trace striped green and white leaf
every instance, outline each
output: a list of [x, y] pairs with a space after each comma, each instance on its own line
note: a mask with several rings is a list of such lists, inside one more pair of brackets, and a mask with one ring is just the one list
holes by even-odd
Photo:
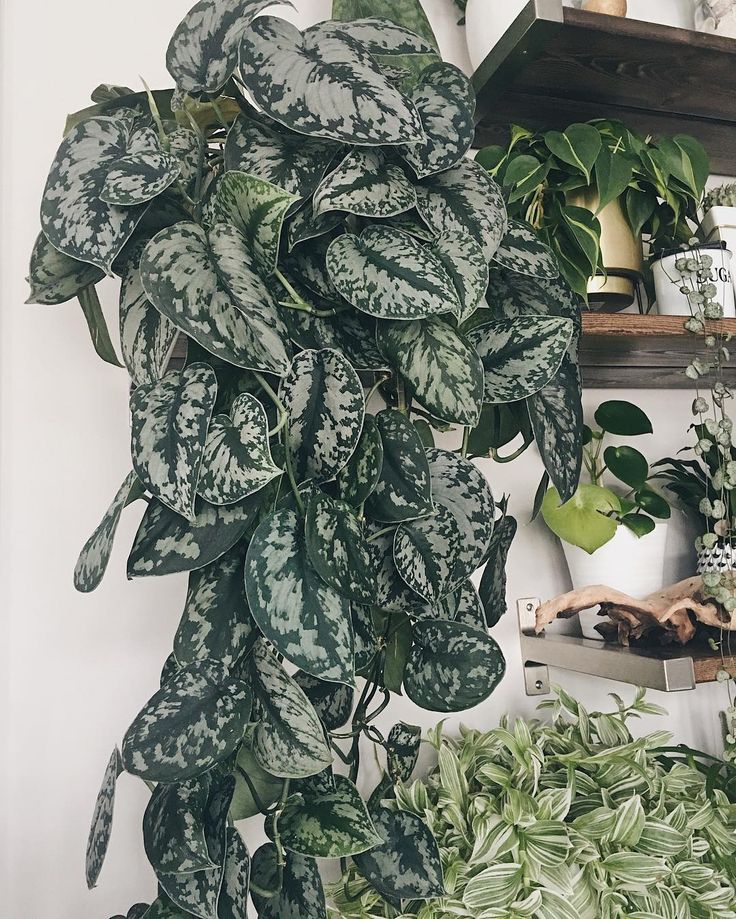
[[423, 604], [422, 598], [411, 589], [399, 573], [394, 558], [394, 532], [379, 532], [384, 528], [374, 524], [375, 532], [368, 537], [376, 553], [380, 566], [377, 571], [376, 578], [374, 605], [381, 610], [393, 613], [412, 613]]
[[[251, 785], [255, 790], [260, 802], [267, 807], [279, 800], [283, 789], [283, 780], [272, 775], [262, 768], [256, 758], [252, 748], [254, 725], [246, 730], [246, 736], [236, 758], [236, 768], [234, 773], [236, 784], [229, 816], [234, 821], [243, 820], [261, 813], [259, 805], [254, 798]], [[250, 786], [243, 776], [242, 771], [248, 776]]]
[[256, 644], [252, 657], [251, 674], [253, 697], [253, 720], [257, 722], [253, 740], [253, 752], [259, 765], [271, 774], [283, 778], [302, 778], [318, 774], [331, 765], [332, 756], [324, 734], [324, 729], [314, 708], [300, 686], [288, 675], [267, 645], [261, 641]]
[[234, 226], [218, 224], [208, 234], [196, 223], [182, 222], [159, 233], [147, 246], [142, 257], [140, 270], [144, 289], [155, 307], [208, 352], [232, 364], [245, 368], [283, 374], [289, 365], [285, 343], [287, 335], [271, 293], [256, 270], [246, 237]]
[[517, 520], [506, 513], [501, 520], [496, 523], [489, 550], [487, 563], [479, 587], [479, 594], [485, 615], [485, 623], [488, 628], [493, 628], [507, 611], [506, 590], [507, 577], [506, 566], [509, 552], [517, 531]]
[[318, 237], [325, 236], [341, 226], [345, 217], [339, 212], [326, 212], [318, 216], [314, 212], [313, 202], [310, 200], [297, 211], [289, 223], [287, 234], [289, 252], [297, 245]]
[[125, 479], [99, 524], [84, 546], [78, 558], [74, 572], [74, 587], [81, 592], [91, 592], [99, 586], [108, 565], [115, 535], [123, 509], [130, 501], [134, 495], [141, 496], [142, 488], [135, 473], [131, 471]]
[[117, 779], [124, 770], [120, 752], [116, 746], [111, 755], [104, 772], [102, 784], [96, 800], [86, 848], [85, 870], [87, 886], [90, 890], [96, 886], [104, 861], [108, 847], [111, 833]]
[[375, 490], [380, 479], [383, 463], [383, 444], [375, 415], [365, 414], [363, 428], [358, 444], [349, 461], [337, 477], [336, 484], [339, 497], [353, 507], [361, 507]]
[[421, 743], [421, 727], [400, 722], [390, 729], [387, 739], [387, 763], [389, 774], [394, 783], [407, 783], [416, 767]]
[[452, 230], [471, 234], [482, 246], [486, 260], [490, 262], [506, 234], [508, 221], [505, 203], [500, 188], [483, 168], [473, 161], [465, 159], [453, 167], [423, 180], [417, 187], [417, 208], [422, 219], [439, 234]]
[[174, 640], [174, 652], [180, 665], [187, 665], [197, 660], [212, 659], [231, 667], [240, 660], [255, 640], [258, 632], [247, 605], [244, 582], [245, 545], [239, 544], [209, 565], [190, 574], [185, 605]]
[[338, 24], [329, 22], [313, 26], [303, 33], [288, 23], [270, 16], [257, 19], [245, 32], [240, 50], [240, 72], [244, 84], [258, 106], [278, 122], [301, 134], [332, 139], [356, 145], [408, 144], [423, 137], [419, 116], [409, 100], [391, 84], [360, 42], [339, 31]]
[[383, 446], [383, 460], [379, 482], [367, 502], [367, 510], [373, 519], [387, 523], [416, 519], [428, 515], [433, 509], [432, 492], [429, 465], [422, 442], [415, 427], [400, 411], [387, 409], [375, 415], [376, 422]]
[[131, 136], [126, 154], [116, 159], [109, 169], [100, 193], [100, 199], [110, 205], [125, 207], [146, 203], [166, 190], [180, 176], [181, 168], [176, 158], [162, 149], [156, 132], [151, 127], [139, 127]]
[[255, 265], [264, 277], [270, 275], [276, 268], [281, 233], [287, 210], [299, 199], [282, 188], [247, 173], [238, 171], [228, 171], [218, 182], [214, 205], [215, 220], [235, 225], [243, 235], [247, 249], [252, 253]]
[[125, 770], [149, 781], [162, 782], [177, 782], [200, 775], [234, 752], [239, 745], [250, 715], [250, 694], [247, 684], [230, 676], [228, 669], [219, 661], [205, 660], [195, 662], [180, 670], [153, 696], [136, 717], [126, 733], [122, 753]]
[[401, 576], [414, 593], [418, 594], [425, 602], [436, 603], [451, 590], [456, 579], [457, 566], [461, 552], [461, 533], [455, 516], [442, 505], [437, 505], [433, 514], [420, 520], [403, 523], [396, 529], [394, 539], [394, 561]]
[[230, 415], [217, 415], [211, 421], [204, 449], [201, 474], [197, 491], [207, 502], [218, 505], [234, 503], [256, 492], [282, 473], [273, 460], [270, 449], [268, 420], [262, 404], [256, 397], [248, 393], [243, 393], [233, 403]]
[[251, 864], [250, 855], [246, 846], [238, 831], [233, 826], [228, 826], [226, 830], [226, 855], [221, 888], [217, 906], [217, 919], [246, 919], [247, 915]]
[[377, 329], [377, 342], [380, 350], [406, 381], [417, 400], [435, 417], [451, 423], [473, 426], [477, 424], [482, 409], [484, 386], [483, 366], [477, 352], [471, 343], [442, 319], [434, 317], [412, 322], [379, 322]]
[[376, 831], [355, 785], [343, 776], [335, 775], [335, 788], [333, 792], [294, 798], [285, 805], [279, 820], [279, 828], [283, 844], [288, 851], [316, 858], [341, 858], [363, 852], [381, 843], [381, 838]]
[[484, 910], [492, 908], [507, 909], [514, 900], [521, 894], [524, 871], [523, 866], [515, 862], [501, 862], [484, 869], [469, 880], [463, 893], [463, 903], [474, 915], [478, 915]]
[[299, 483], [310, 480], [320, 483], [335, 478], [349, 461], [359, 441], [365, 413], [363, 387], [353, 367], [338, 350], [324, 349], [303, 351], [292, 362], [289, 372], [282, 382], [280, 396], [287, 412], [287, 447], [290, 452], [294, 476]]
[[571, 320], [558, 317], [544, 317], [525, 315], [512, 320], [494, 320], [471, 330], [468, 337], [480, 355], [484, 370], [485, 389], [484, 402], [498, 404], [517, 401], [529, 397], [547, 385], [557, 373], [573, 337], [573, 324]]
[[386, 161], [385, 155], [379, 148], [354, 148], [334, 171], [329, 174], [315, 191], [313, 201], [314, 213], [318, 215], [333, 211], [341, 211], [367, 218], [387, 218], [410, 210], [416, 206], [416, 194], [413, 186], [400, 166]]
[[325, 680], [352, 684], [354, 680], [353, 633], [348, 600], [322, 580], [310, 562], [303, 520], [293, 509], [283, 509], [267, 517], [256, 530], [247, 552], [245, 568], [246, 594], [253, 618], [265, 636], [286, 659], [312, 675]]
[[309, 560], [320, 578], [330, 587], [342, 596], [359, 603], [370, 604], [375, 597], [375, 573], [377, 561], [364, 535], [362, 527], [351, 506], [342, 501], [317, 493], [309, 502], [306, 513], [305, 528], [306, 546]]
[[131, 145], [132, 133], [131, 122], [125, 119], [101, 116], [89, 118], [77, 125], [68, 133], [58, 150], [48, 177], [41, 206], [41, 222], [43, 231], [53, 247], [71, 258], [88, 263], [109, 274], [113, 263], [146, 211], [148, 203], [124, 207], [106, 203], [101, 197], [108, 175], [120, 159], [126, 156]]
[[237, 67], [238, 47], [241, 36], [252, 19], [262, 10], [272, 4], [264, 0], [200, 0], [191, 9], [177, 27], [168, 45], [166, 56], [166, 66], [180, 91], [195, 97], [218, 94]]
[[182, 370], [169, 373], [157, 383], [140, 385], [131, 395], [131, 450], [134, 469], [142, 483], [161, 502], [189, 520], [194, 520], [194, 503], [209, 423], [217, 395], [217, 379], [214, 371], [208, 364], [194, 363]]
[[461, 308], [457, 314], [460, 322], [466, 321], [483, 303], [489, 282], [489, 268], [482, 246], [471, 234], [455, 230], [448, 230], [437, 237], [432, 246], [432, 250], [442, 263], [455, 288]]
[[328, 248], [326, 259], [327, 270], [333, 284], [344, 298], [360, 311], [385, 319], [413, 320], [448, 312], [457, 313], [461, 310], [458, 295], [440, 259], [411, 236], [386, 226], [371, 225], [359, 236], [345, 234], [335, 239]]
[[277, 864], [276, 847], [270, 842], [257, 850], [253, 858], [252, 869], [252, 878], [259, 891], [274, 891], [276, 896], [266, 897], [253, 890], [252, 897], [259, 919], [327, 919], [325, 896], [317, 862], [313, 859], [290, 852], [285, 853], [285, 859], [279, 888], [279, 874]]
[[455, 575], [457, 584], [461, 583], [473, 574], [485, 558], [491, 543], [495, 510], [493, 495], [486, 479], [473, 463], [449, 451], [435, 448], [427, 451], [430, 471], [432, 495], [436, 504], [444, 506], [455, 517], [461, 536], [460, 548]]
[[460, 623], [443, 620], [424, 620], [414, 624], [413, 634], [414, 640], [404, 674], [404, 687], [407, 695], [414, 703], [427, 710], [441, 712], [458, 712], [474, 707], [491, 695], [505, 673], [505, 660], [500, 648], [492, 638], [484, 632], [470, 628]]
[[354, 691], [352, 687], [342, 684], [327, 682], [318, 679], [302, 671], [298, 671], [294, 676], [294, 680], [302, 689], [313, 705], [326, 730], [334, 731], [344, 726], [349, 720], [353, 705], [354, 697]]
[[670, 871], [663, 858], [651, 856], [636, 852], [621, 851], [610, 854], [600, 862], [600, 868], [610, 876], [609, 883], [616, 883], [624, 889], [634, 889], [647, 888], [662, 881]]
[[380, 893], [391, 900], [396, 899], [426, 900], [442, 897], [444, 893], [443, 875], [439, 849], [433, 835], [421, 818], [412, 813], [379, 808], [371, 812], [373, 823], [383, 842], [369, 851], [354, 856], [354, 860], [361, 874]]
[[156, 873], [189, 874], [215, 867], [207, 848], [205, 826], [210, 795], [212, 788], [211, 773], [206, 773], [199, 777], [175, 784], [159, 784], [154, 789], [144, 814], [143, 825], [144, 846], [148, 860]]
[[260, 493], [234, 505], [215, 507], [199, 499], [195, 503], [195, 516], [191, 523], [156, 500], [150, 502], [138, 530], [128, 561], [128, 578], [164, 575], [201, 569], [220, 558], [240, 540], [255, 522], [261, 501]]
[[513, 272], [533, 277], [552, 280], [558, 277], [560, 273], [552, 251], [539, 237], [529, 225], [517, 220], [509, 220], [507, 232], [494, 256], [494, 262]]
[[475, 94], [467, 77], [456, 66], [445, 63], [437, 63], [426, 67], [412, 92], [411, 99], [419, 114], [425, 132], [425, 140], [402, 147], [401, 153], [420, 179], [452, 167], [462, 159], [470, 148], [475, 135], [474, 115], [475, 111]]
[[90, 285], [98, 283], [105, 275], [104, 271], [97, 267], [68, 256], [54, 248], [43, 233], [38, 234], [31, 256], [28, 281], [31, 287], [27, 304], [57, 305], [69, 301]]
[[312, 194], [321, 181], [331, 161], [340, 148], [337, 143], [319, 138], [309, 138], [286, 131], [279, 126], [263, 123], [243, 113], [238, 116], [229, 130], [224, 150], [225, 168], [249, 174], [281, 188], [288, 193], [299, 198], [307, 197]]

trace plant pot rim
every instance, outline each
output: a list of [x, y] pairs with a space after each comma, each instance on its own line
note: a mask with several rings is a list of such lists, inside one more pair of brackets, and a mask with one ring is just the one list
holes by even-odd
[[650, 256], [650, 261], [652, 264], [663, 259], [671, 256], [680, 254], [684, 255], [690, 252], [701, 250], [717, 250], [728, 251], [730, 255], [732, 251], [728, 249], [726, 241], [697, 243], [692, 245], [673, 247], [655, 253]]

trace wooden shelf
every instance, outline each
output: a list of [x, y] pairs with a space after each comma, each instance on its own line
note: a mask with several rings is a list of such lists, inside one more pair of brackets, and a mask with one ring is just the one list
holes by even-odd
[[531, 0], [475, 73], [474, 84], [478, 96], [476, 146], [506, 142], [509, 124], [518, 123], [534, 128], [563, 128], [572, 123], [597, 118], [619, 119], [643, 135], [671, 135], [685, 132], [698, 138], [709, 152], [714, 173], [736, 175], [736, 39], [562, 7], [562, 0]]

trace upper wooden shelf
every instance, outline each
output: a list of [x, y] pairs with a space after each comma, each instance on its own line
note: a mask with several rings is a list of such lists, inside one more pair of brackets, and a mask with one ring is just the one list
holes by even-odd
[[736, 39], [562, 7], [562, 0], [531, 0], [473, 76], [478, 98], [476, 146], [506, 142], [510, 122], [537, 128], [561, 129], [572, 123], [598, 118], [618, 119], [643, 135], [672, 135], [685, 132], [699, 139], [709, 152], [713, 172], [736, 176]]

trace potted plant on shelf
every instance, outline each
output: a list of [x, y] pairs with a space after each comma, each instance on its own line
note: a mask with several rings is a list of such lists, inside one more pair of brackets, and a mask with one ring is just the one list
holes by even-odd
[[[549, 488], [542, 501], [541, 514], [549, 529], [561, 539], [574, 590], [596, 584], [612, 586], [634, 597], [644, 597], [662, 587], [668, 520], [671, 514], [669, 503], [649, 485], [652, 475], [646, 458], [636, 449], [627, 445], [604, 447], [606, 435], [629, 437], [653, 433], [651, 422], [641, 409], [629, 402], [609, 401], [601, 404], [595, 412], [596, 429], [586, 428], [584, 464], [590, 482], [580, 485], [574, 496], [567, 502], [562, 502], [556, 488]], [[586, 611], [579, 616], [584, 637], [596, 639], [602, 638], [595, 627], [600, 621], [595, 611]], [[621, 494], [602, 484], [607, 476], [612, 477], [619, 488], [624, 485], [628, 490]]]

